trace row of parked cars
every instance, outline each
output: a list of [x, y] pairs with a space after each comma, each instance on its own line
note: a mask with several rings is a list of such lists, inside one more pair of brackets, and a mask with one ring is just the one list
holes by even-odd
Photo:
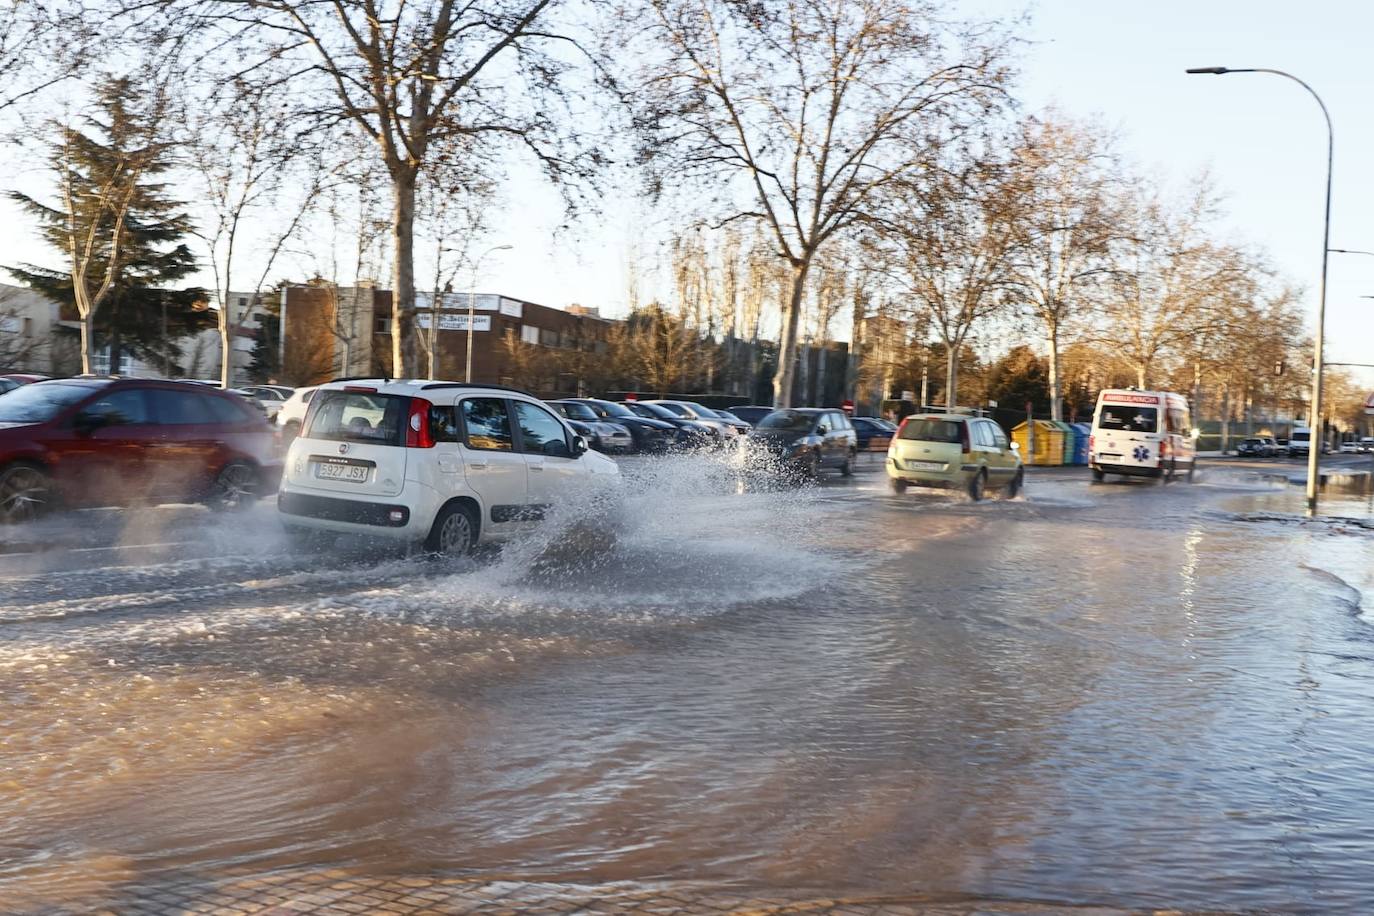
[[[1295, 434], [1295, 439], [1277, 439], [1273, 437], [1249, 437], [1242, 440], [1237, 446], [1236, 452], [1239, 457], [1306, 457], [1310, 450], [1310, 433], [1305, 430]], [[1338, 444], [1337, 451], [1341, 454], [1374, 454], [1374, 437], [1364, 437], [1359, 439], [1344, 440]], [[1323, 444], [1323, 453], [1329, 453], [1331, 448]]]
[[[399, 436], [402, 425], [420, 421], [391, 415], [377, 386], [413, 386], [418, 391], [508, 391], [454, 383], [347, 380], [304, 388], [262, 385], [226, 390], [205, 381], [102, 378], [45, 379], [37, 376], [0, 376], [0, 522], [24, 521], [60, 504], [72, 507], [157, 502], [202, 501], [217, 509], [240, 507], [278, 486], [284, 448], [331, 412], [309, 410], [315, 398], [328, 391], [331, 403], [361, 387], [379, 405], [344, 416], [330, 467], [352, 465], [345, 452]], [[717, 411], [695, 402], [662, 399], [618, 402], [587, 397], [540, 402], [521, 392], [502, 393], [502, 401], [530, 400], [565, 433], [565, 452], [658, 453], [679, 448], [734, 445], [751, 436], [788, 465], [813, 474], [824, 468], [852, 471], [854, 453], [871, 442], [886, 443], [894, 428], [885, 421], [847, 418], [840, 411], [778, 412], [762, 406], [741, 409], [763, 428], [728, 411]], [[373, 482], [351, 492], [400, 485], [402, 471], [373, 458], [365, 476]], [[438, 443], [434, 430], [468, 428], [460, 418], [426, 416], [431, 441]], [[355, 484], [361, 471], [325, 470], [321, 474], [344, 473], [337, 480]], [[539, 442], [549, 441], [554, 426], [539, 418]], [[531, 442], [534, 432], [510, 434], [511, 444]], [[418, 404], [420, 394], [405, 395]]]

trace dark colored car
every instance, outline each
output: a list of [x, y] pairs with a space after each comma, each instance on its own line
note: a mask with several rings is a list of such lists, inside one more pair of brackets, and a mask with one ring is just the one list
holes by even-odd
[[776, 408], [753, 405], [730, 407], [729, 412], [738, 418], [754, 426], [765, 417], [773, 412]]
[[1237, 445], [1237, 456], [1270, 457], [1276, 454], [1274, 450], [1264, 438], [1245, 438]]
[[854, 428], [860, 450], [883, 449], [891, 442], [893, 431], [873, 418], [865, 417], [851, 417], [850, 421]]
[[752, 428], [753, 424], [745, 421], [729, 410], [712, 408], [713, 413], [718, 417], [734, 428], [737, 434], [741, 436], [746, 435]]
[[[588, 442], [596, 450], [605, 453], [623, 453], [633, 451], [634, 443], [632, 435], [626, 427], [618, 423], [602, 420], [586, 405], [565, 399], [545, 402], [565, 419], [576, 422], [590, 431]], [[574, 430], [587, 438], [587, 434], [580, 430]]]
[[713, 443], [716, 437], [712, 429], [707, 425], [680, 416], [656, 404], [633, 401], [619, 402], [624, 407], [641, 417], [667, 422], [677, 430], [677, 444], [682, 447], [699, 447]]
[[841, 410], [813, 408], [788, 408], [774, 411], [760, 421], [749, 434], [748, 443], [754, 456], [789, 467], [798, 468], [809, 476], [817, 476], [822, 468], [837, 468], [845, 476], [853, 475], [858, 446], [857, 436], [848, 418]]
[[568, 398], [566, 402], [583, 405], [589, 409], [603, 422], [615, 423], [626, 427], [632, 435], [636, 452], [662, 452], [672, 447], [677, 442], [677, 428], [666, 420], [653, 419], [639, 415], [621, 404], [596, 398]]
[[274, 435], [259, 411], [241, 397], [200, 386], [163, 381], [82, 378], [36, 382], [0, 397], [0, 523], [25, 521], [58, 504], [75, 507], [152, 502], [204, 502], [216, 509], [245, 507], [275, 483], [281, 468], [274, 452]]

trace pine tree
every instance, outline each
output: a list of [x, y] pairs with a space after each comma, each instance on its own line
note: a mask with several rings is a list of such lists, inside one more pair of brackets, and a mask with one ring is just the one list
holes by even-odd
[[214, 325], [207, 307], [205, 290], [168, 288], [195, 271], [194, 256], [181, 240], [190, 229], [189, 220], [155, 177], [171, 168], [172, 148], [159, 138], [161, 119], [167, 114], [160, 93], [140, 96], [140, 87], [130, 77], [107, 80], [98, 93], [98, 113], [85, 119], [85, 130], [59, 124], [49, 157], [59, 190], [60, 202], [50, 206], [21, 191], [10, 192], [10, 196], [39, 220], [45, 240], [68, 259], [63, 271], [34, 265], [7, 268], [21, 280], [63, 306], [64, 317], [75, 318], [81, 324], [83, 372], [91, 373], [91, 355], [103, 345], [110, 348], [109, 373], [118, 375], [123, 352], [131, 353], [172, 373], [180, 353], [176, 340]]

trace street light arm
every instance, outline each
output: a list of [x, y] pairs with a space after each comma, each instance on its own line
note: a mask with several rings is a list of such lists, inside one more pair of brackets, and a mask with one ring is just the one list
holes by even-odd
[[[1188, 74], [1266, 73], [1282, 77], [1297, 83], [1315, 99], [1322, 112], [1328, 130], [1328, 151], [1325, 210], [1321, 276], [1313, 358], [1313, 381], [1309, 424], [1324, 436], [1322, 409], [1326, 288], [1329, 256], [1331, 250], [1329, 242], [1334, 154], [1334, 129], [1328, 109], [1318, 93], [1304, 81], [1288, 72], [1270, 68], [1231, 69], [1223, 67], [1189, 68]], [[1309, 451], [1306, 493], [1308, 514], [1315, 515], [1318, 507], [1320, 447], [1320, 443]]]

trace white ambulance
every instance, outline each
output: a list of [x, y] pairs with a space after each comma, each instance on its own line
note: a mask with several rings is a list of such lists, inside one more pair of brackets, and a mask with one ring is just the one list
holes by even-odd
[[1190, 481], [1195, 471], [1195, 440], [1187, 399], [1174, 392], [1127, 389], [1107, 389], [1100, 393], [1094, 415], [1089, 444], [1089, 460], [1094, 480], [1101, 481], [1108, 473], [1169, 479], [1184, 473]]

